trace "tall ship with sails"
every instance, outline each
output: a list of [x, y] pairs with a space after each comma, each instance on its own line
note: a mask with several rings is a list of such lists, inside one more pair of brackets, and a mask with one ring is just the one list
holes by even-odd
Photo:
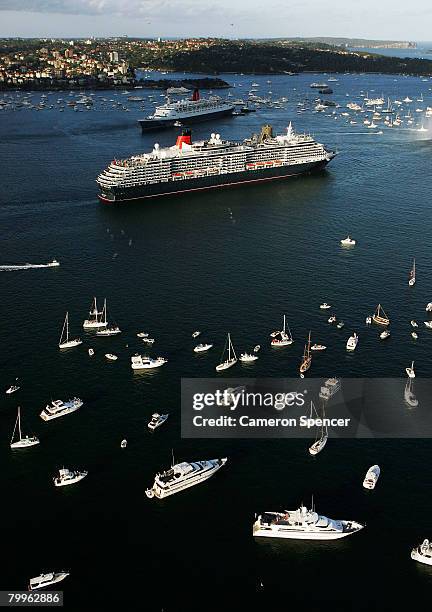
[[232, 142], [221, 138], [219, 134], [211, 134], [210, 139], [193, 143], [190, 130], [184, 130], [178, 138], [175, 146], [162, 148], [156, 143], [151, 152], [120, 160], [113, 160], [107, 168], [101, 172], [96, 181], [100, 188], [99, 198], [104, 202], [121, 202], [230, 186], [243, 185], [248, 183], [257, 184], [266, 181], [282, 179], [322, 169], [333, 159], [335, 153], [316, 141], [309, 135], [295, 133], [290, 122], [285, 135], [274, 135], [271, 125], [264, 125], [259, 135], [253, 135], [242, 142]]
[[144, 133], [151, 130], [155, 130], [172, 127], [179, 122], [182, 123], [200, 122], [210, 120], [221, 116], [232, 115], [235, 108], [233, 104], [216, 96], [211, 96], [208, 98], [200, 98], [199, 90], [195, 88], [191, 99], [184, 99], [172, 102], [168, 99], [167, 103], [156, 107], [154, 114], [142, 120], [138, 121]]

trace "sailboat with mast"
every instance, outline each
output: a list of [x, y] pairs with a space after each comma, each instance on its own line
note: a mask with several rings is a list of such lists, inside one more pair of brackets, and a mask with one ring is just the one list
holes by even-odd
[[293, 343], [293, 338], [289, 326], [288, 327], [288, 334], [287, 332], [286, 317], [284, 314], [283, 319], [283, 329], [279, 332], [278, 332], [277, 336], [273, 337], [271, 341], [271, 346], [276, 347], [281, 347], [289, 345]]
[[89, 312], [89, 318], [83, 321], [83, 329], [96, 329], [103, 328], [107, 326], [107, 322], [102, 319], [103, 311], [98, 311], [97, 305], [97, 301], [96, 297], [94, 297], [91, 310]]
[[[25, 448], [39, 444], [40, 442], [38, 438], [34, 436], [27, 436], [23, 437], [21, 428], [21, 424], [20, 407], [18, 407], [17, 419], [16, 420], [15, 425], [11, 439], [10, 444], [11, 449]], [[15, 435], [18, 429], [18, 438], [19, 439], [15, 440]]]
[[[225, 345], [224, 350], [221, 357], [221, 363], [216, 366], [216, 371], [221, 371], [229, 368], [233, 366], [237, 362], [237, 358], [231, 339], [230, 332], [227, 336], [227, 341]], [[227, 350], [227, 357], [223, 362], [224, 355]]]
[[104, 305], [101, 317], [101, 320], [104, 324], [104, 329], [101, 329], [96, 332], [96, 336], [110, 336], [117, 335], [121, 333], [121, 329], [117, 325], [113, 325], [109, 326], [107, 318], [107, 303], [105, 298]]
[[373, 322], [377, 324], [386, 326], [390, 324], [390, 320], [384, 310], [379, 303], [373, 316], [372, 317]]
[[410, 272], [409, 279], [408, 283], [410, 287], [414, 286], [414, 285], [416, 281], [416, 270], [415, 257], [413, 260], [413, 264], [412, 268]]
[[302, 375], [310, 368], [312, 360], [312, 356], [310, 346], [311, 348], [311, 332], [309, 331], [308, 341], [305, 345], [304, 350], [302, 361], [299, 370], [301, 375]]
[[[309, 448], [309, 453], [314, 456], [318, 454], [323, 449], [327, 442], [328, 436], [328, 428], [326, 423], [325, 425], [325, 417], [324, 406], [323, 411], [321, 422], [322, 423], [321, 428], [317, 428], [317, 433], [315, 441]], [[310, 418], [314, 418], [313, 413], [314, 411], [316, 416], [318, 419], [318, 415], [312, 400], [311, 403], [311, 409]], [[319, 431], [320, 433], [319, 438], [318, 435]]]
[[78, 338], [74, 339], [69, 339], [69, 329], [68, 312], [66, 312], [65, 320], [63, 326], [59, 342], [58, 348], [63, 349], [71, 348], [82, 344], [82, 340]]

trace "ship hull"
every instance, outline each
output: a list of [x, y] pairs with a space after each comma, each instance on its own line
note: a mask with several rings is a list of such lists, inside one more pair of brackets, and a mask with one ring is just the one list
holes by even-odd
[[175, 119], [160, 120], [152, 119], [145, 119], [137, 121], [141, 125], [142, 133], [174, 127], [174, 122], [179, 121], [183, 124], [186, 124], [202, 122], [221, 117], [232, 115], [234, 108], [227, 108], [219, 111], [204, 113], [182, 117]]
[[104, 188], [98, 198], [105, 203], [127, 202], [159, 197], [179, 195], [192, 192], [219, 188], [236, 187], [276, 180], [281, 180], [316, 171], [322, 170], [332, 158], [327, 160], [260, 170], [247, 171], [176, 181], [163, 182], [149, 185], [138, 186], [127, 188]]

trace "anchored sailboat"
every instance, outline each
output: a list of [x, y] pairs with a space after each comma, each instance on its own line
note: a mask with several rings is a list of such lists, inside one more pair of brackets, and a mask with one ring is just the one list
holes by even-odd
[[414, 286], [414, 285], [416, 281], [416, 270], [415, 259], [413, 259], [413, 266], [410, 272], [409, 279], [408, 283], [410, 287]]
[[271, 346], [276, 347], [280, 347], [289, 345], [293, 343], [293, 339], [288, 325], [288, 334], [285, 328], [287, 328], [286, 323], [286, 317], [284, 314], [283, 319], [283, 331], [278, 332], [277, 336], [272, 338], [271, 342]]
[[89, 318], [83, 322], [83, 329], [94, 329], [103, 328], [107, 326], [107, 322], [102, 320], [103, 311], [98, 311], [96, 297], [94, 297], [91, 310], [89, 312]]
[[[215, 367], [216, 371], [221, 371], [229, 368], [233, 366], [237, 361], [237, 359], [233, 345], [231, 339], [229, 332], [227, 336], [227, 341], [224, 348], [221, 359], [221, 363]], [[226, 358], [224, 362], [222, 360], [224, 356], [226, 349], [228, 353]]]
[[[21, 426], [20, 407], [18, 407], [18, 413], [10, 443], [10, 448], [13, 449], [21, 448], [25, 448], [39, 444], [40, 442], [38, 438], [34, 436], [22, 436]], [[18, 427], [18, 438], [15, 442], [14, 439], [17, 428]]]
[[302, 361], [299, 368], [300, 372], [301, 375], [305, 373], [310, 367], [312, 361], [312, 357], [310, 348], [311, 344], [311, 332], [309, 331], [308, 341], [305, 345], [304, 350]]
[[373, 322], [380, 325], [384, 325], [386, 326], [390, 324], [390, 320], [384, 310], [379, 303], [373, 316], [372, 317]]
[[68, 312], [66, 312], [65, 320], [63, 326], [62, 331], [59, 342], [59, 348], [64, 349], [71, 348], [82, 344], [82, 342], [79, 338], [75, 339], [69, 339], [69, 329], [68, 316]]
[[121, 329], [116, 325], [108, 326], [107, 315], [107, 307], [106, 300], [105, 298], [103, 310], [101, 316], [101, 320], [104, 324], [104, 329], [101, 329], [95, 333], [98, 336], [109, 336], [116, 335], [121, 333]]
[[[317, 433], [315, 441], [309, 448], [309, 452], [311, 455], [315, 455], [319, 453], [323, 449], [326, 444], [328, 437], [328, 430], [327, 425], [324, 425], [325, 421], [325, 417], [324, 406], [323, 411], [321, 422], [322, 422], [321, 428], [317, 428]], [[312, 400], [311, 402], [311, 418], [313, 418], [313, 412], [315, 412], [316, 417], [319, 417]], [[318, 438], [318, 432], [320, 432], [320, 436]]]

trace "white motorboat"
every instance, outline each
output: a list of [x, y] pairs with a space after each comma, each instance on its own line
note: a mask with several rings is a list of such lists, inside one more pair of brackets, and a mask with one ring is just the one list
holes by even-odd
[[103, 320], [103, 311], [98, 311], [97, 305], [97, 301], [96, 297], [94, 297], [91, 309], [89, 312], [89, 318], [83, 321], [83, 329], [95, 329], [106, 328], [107, 324], [106, 320]]
[[410, 287], [415, 285], [416, 279], [416, 268], [415, 259], [413, 259], [413, 265], [409, 275], [409, 278], [408, 283]]
[[[356, 243], [357, 242], [348, 235], [347, 237], [341, 240], [340, 241], [341, 245], [344, 246], [354, 246]], [[370, 125], [369, 127], [371, 127]], [[374, 127], [376, 127], [375, 125]]]
[[411, 366], [406, 368], [405, 370], [409, 378], [415, 378], [414, 362], [413, 360]]
[[131, 357], [131, 365], [132, 369], [136, 370], [145, 369], [154, 369], [162, 366], [169, 361], [166, 358], [160, 357], [153, 359], [149, 357], [137, 354]]
[[78, 482], [84, 478], [88, 475], [88, 471], [71, 471], [67, 468], [63, 468], [59, 470], [59, 475], [53, 478], [54, 484], [56, 487], [67, 486]]
[[160, 474], [156, 474], [154, 482], [151, 488], [146, 490], [147, 497], [151, 498], [156, 497], [161, 499], [179, 492], [203, 482], [212, 476], [222, 467], [226, 464], [227, 458], [221, 459], [215, 459], [190, 462], [192, 463], [184, 462], [174, 465], [168, 470]]
[[93, 348], [89, 348], [88, 351], [88, 355], [90, 356], [94, 356], [95, 352]]
[[425, 308], [425, 309], [427, 312], [431, 312], [432, 310], [432, 302], [430, 303], [428, 303]]
[[311, 348], [312, 351], [322, 351], [326, 350], [327, 347], [325, 345], [317, 344], [316, 343], [312, 345]]
[[[229, 368], [233, 366], [237, 362], [237, 358], [235, 352], [231, 339], [230, 335], [228, 332], [227, 339], [221, 359], [221, 363], [215, 367], [216, 371], [221, 371]], [[227, 357], [224, 362], [222, 360], [227, 349]]]
[[418, 326], [417, 322], [415, 320], [411, 320], [410, 323], [413, 328], [417, 328]]
[[193, 348], [194, 352], [198, 353], [207, 351], [213, 347], [213, 344], [201, 343]]
[[338, 329], [342, 329], [345, 325], [346, 324], [342, 321], [339, 321], [336, 326]]
[[428, 539], [424, 539], [423, 543], [412, 549], [411, 554], [411, 559], [415, 560], [423, 564], [432, 565], [432, 545]]
[[372, 318], [373, 317], [370, 316], [366, 317], [365, 323], [368, 325], [370, 325], [372, 322]]
[[[38, 438], [34, 436], [30, 436], [26, 435], [25, 437], [22, 436], [21, 425], [20, 407], [18, 407], [17, 419], [16, 420], [15, 425], [11, 439], [10, 444], [10, 448], [13, 449], [25, 448], [39, 444], [40, 442]], [[15, 434], [18, 427], [18, 438], [19, 439], [15, 440]]]
[[114, 354], [109, 353], [105, 354], [105, 357], [109, 360], [116, 361], [118, 358], [119, 357]]
[[[322, 451], [326, 444], [328, 439], [328, 428], [326, 423], [325, 425], [325, 416], [324, 405], [323, 405], [321, 421], [321, 427], [317, 427], [317, 433], [315, 441], [309, 448], [309, 453], [313, 456], [317, 455], [318, 453]], [[318, 414], [312, 400], [311, 405], [310, 418], [318, 418]]]
[[346, 344], [346, 349], [349, 351], [353, 351], [356, 349], [358, 342], [358, 337], [356, 333], [354, 332], [355, 333], [351, 336], [349, 338]]
[[275, 335], [271, 341], [271, 347], [281, 347], [289, 345], [293, 343], [293, 339], [288, 325], [288, 334], [287, 332], [286, 317], [284, 314], [283, 319], [283, 329]]
[[317, 514], [314, 509], [308, 510], [303, 504], [298, 510], [279, 512], [266, 512], [258, 516], [253, 525], [253, 537], [260, 537], [296, 539], [319, 540], [332, 540], [339, 539], [358, 532], [363, 529], [363, 525], [354, 521], [340, 520], [330, 519], [324, 516]]
[[336, 317], [337, 316], [333, 315], [329, 317], [327, 321], [330, 324], [334, 324], [332, 323], [336, 322]]
[[127, 446], [127, 441], [128, 440], [124, 439], [121, 441], [121, 445], [120, 445], [122, 449], [126, 448]]
[[383, 340], [389, 337], [390, 337], [390, 331], [387, 329], [382, 332], [381, 332], [379, 336], [381, 340]]
[[326, 303], [324, 303], [320, 305], [320, 309], [327, 310], [325, 309], [330, 309], [331, 307], [332, 306]]
[[319, 396], [322, 400], [327, 401], [341, 389], [341, 383], [339, 379], [335, 378], [330, 378], [325, 381], [324, 385], [320, 389]]
[[51, 404], [47, 404], [47, 405], [40, 414], [40, 417], [45, 421], [49, 421], [74, 412], [80, 408], [83, 404], [83, 402], [80, 398], [74, 397], [74, 398], [65, 402], [61, 400], [52, 400]]
[[192, 334], [192, 338], [194, 338], [198, 337], [201, 333], [200, 331], [194, 331]]
[[68, 576], [70, 575], [69, 572], [61, 571], [59, 572], [51, 572], [46, 574], [42, 574], [34, 578], [31, 578], [29, 582], [28, 589], [29, 591], [41, 589], [64, 580]]
[[145, 338], [149, 336], [149, 334], [145, 332], [139, 332], [138, 334], [137, 332], [137, 337], [140, 338]]
[[161, 415], [157, 413], [154, 413], [149, 423], [148, 424], [148, 428], [152, 431], [161, 426], [168, 418], [169, 414], [163, 414]]
[[255, 352], [253, 353], [258, 353], [261, 347], [260, 345], [256, 345], [253, 350]]
[[426, 327], [431, 328], [432, 328], [432, 321], [425, 321], [424, 324]]
[[377, 465], [372, 465], [367, 472], [363, 482], [363, 487], [369, 489], [374, 489], [380, 475], [380, 467]]
[[103, 310], [101, 316], [101, 321], [105, 324], [103, 329], [99, 329], [96, 333], [96, 335], [101, 337], [117, 335], [121, 333], [121, 329], [116, 325], [108, 325], [107, 316], [107, 302], [105, 298]]
[[151, 344], [150, 345], [154, 344], [155, 340], [154, 338], [147, 337], [143, 337], [141, 341], [147, 344]]
[[413, 339], [418, 339], [418, 335], [417, 333], [413, 331], [412, 333], [411, 331], [411, 335]]
[[242, 355], [241, 353], [239, 360], [244, 363], [248, 363], [256, 361], [258, 358], [258, 356], [254, 354], [244, 353]]
[[[18, 385], [12, 385], [4, 392], [7, 394], [11, 394], [19, 390], [20, 388], [20, 386]], [[16, 378], [16, 381], [18, 381], [18, 378]]]
[[61, 349], [66, 349], [74, 347], [83, 343], [79, 338], [75, 339], [69, 339], [69, 332], [68, 311], [66, 314], [58, 346]]

